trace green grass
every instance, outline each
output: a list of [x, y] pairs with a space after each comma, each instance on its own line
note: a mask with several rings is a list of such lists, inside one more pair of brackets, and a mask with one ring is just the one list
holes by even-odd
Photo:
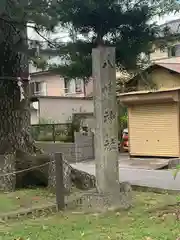
[[29, 208], [35, 206], [49, 203], [53, 201], [55, 196], [51, 193], [45, 189], [29, 189], [25, 190], [20, 190], [15, 192], [9, 193], [0, 193], [0, 214], [12, 211], [15, 211], [24, 208]]
[[46, 218], [41, 218], [33, 220], [27, 220], [21, 223], [17, 222], [9, 225], [1, 223], [0, 228], [0, 239], [5, 240], [10, 240], [22, 238], [24, 240], [82, 240], [104, 240], [108, 239], [119, 240], [117, 239], [126, 240], [176, 240], [180, 235], [180, 223], [173, 214], [178, 208], [177, 206], [173, 208], [173, 212], [169, 214], [163, 212], [168, 209], [168, 204], [173, 204], [177, 202], [177, 195], [157, 194], [149, 192], [144, 193], [136, 192], [133, 199], [134, 206], [130, 211], [110, 212], [106, 214], [90, 214], [86, 215], [69, 213], [59, 214]]

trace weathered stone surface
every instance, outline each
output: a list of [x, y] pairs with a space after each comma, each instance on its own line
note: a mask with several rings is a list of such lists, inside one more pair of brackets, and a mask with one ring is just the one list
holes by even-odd
[[107, 195], [114, 194], [114, 198], [120, 198], [117, 194], [119, 189], [118, 159], [118, 136], [117, 113], [116, 88], [116, 78], [115, 55], [115, 48], [109, 47], [101, 46], [92, 50], [93, 66], [94, 90], [94, 102], [96, 123], [95, 134], [95, 148], [96, 170], [96, 177], [98, 192], [103, 194], [107, 193]]
[[[70, 192], [70, 191], [73, 185], [74, 186], [80, 189], [87, 190], [95, 187], [95, 178], [94, 176], [80, 170], [75, 169], [70, 166], [64, 159], [63, 161], [64, 179], [64, 183], [65, 191], [66, 193]], [[55, 167], [55, 163], [52, 161], [49, 167], [49, 177], [48, 186], [51, 188], [55, 188], [56, 184]]]
[[43, 151], [50, 154], [53, 153], [60, 152], [64, 155], [67, 162], [72, 163], [76, 162], [76, 156], [75, 147], [75, 143], [65, 143], [59, 142], [55, 143], [49, 142], [36, 142], [36, 145], [42, 149], [43, 149]]
[[91, 212], [102, 212], [110, 210], [125, 209], [127, 209], [131, 207], [132, 205], [132, 190], [129, 184], [130, 183], [122, 183], [121, 182], [119, 191], [117, 195], [119, 197], [115, 198], [114, 199], [114, 194], [103, 194], [99, 193], [95, 190], [89, 191], [82, 196], [77, 202], [77, 208], [79, 208], [83, 211], [86, 212], [90, 211]]
[[91, 160], [95, 158], [94, 153], [94, 133], [90, 132], [89, 131], [88, 135], [83, 135], [83, 134], [79, 132], [75, 132], [74, 134], [75, 142], [75, 148], [76, 158], [76, 162], [80, 162], [88, 160]]
[[[71, 191], [72, 186], [71, 173], [71, 169], [70, 165], [65, 162], [65, 161], [64, 159], [63, 168], [64, 176], [63, 174], [64, 188], [65, 192], [68, 193]], [[56, 184], [55, 166], [54, 158], [52, 155], [51, 163], [49, 164], [48, 177], [48, 187], [53, 188], [55, 188]]]

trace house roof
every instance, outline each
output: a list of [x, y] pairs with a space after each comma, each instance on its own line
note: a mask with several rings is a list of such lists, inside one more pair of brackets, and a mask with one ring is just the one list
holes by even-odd
[[165, 23], [161, 25], [160, 26], [163, 31], [166, 27], [169, 31], [169, 33], [173, 35], [176, 34], [180, 33], [180, 19], [175, 19], [177, 20], [173, 20]]
[[159, 63], [158, 65], [169, 70], [173, 71], [177, 73], [180, 73], [180, 64], [178, 63]]
[[59, 74], [52, 72], [54, 71], [46, 70], [45, 71], [41, 71], [30, 73], [30, 76], [34, 76], [45, 75], [52, 74], [57, 75]]
[[174, 72], [175, 73], [180, 74], [180, 63], [175, 63], [169, 62], [169, 63], [165, 61], [166, 62], [161, 61], [163, 62], [157, 62], [149, 66], [137, 74], [128, 81], [127, 84], [128, 85], [132, 83], [134, 81], [139, 77], [140, 77], [141, 74], [147, 71], [151, 72], [152, 71], [155, 69], [159, 68], [163, 68]]
[[136, 104], [152, 104], [174, 102], [179, 102], [179, 97], [180, 87], [175, 87], [177, 88], [165, 89], [154, 90], [142, 91], [137, 91], [126, 93], [120, 94], [118, 97], [121, 103], [127, 106]]
[[163, 89], [153, 90], [155, 89], [149, 90], [135, 91], [124, 93], [119, 94], [118, 97], [124, 96], [135, 95], [139, 95], [151, 93], [156, 93], [167, 92], [180, 91], [180, 87], [173, 87], [175, 88], [170, 88], [166, 89], [168, 88]]
[[167, 57], [169, 58], [165, 57], [167, 58], [163, 58], [155, 60], [153, 62], [158, 64], [159, 63], [171, 63], [175, 64], [179, 63], [180, 65], [180, 57], [169, 57], [171, 58]]
[[157, 39], [154, 41], [153, 42], [155, 43], [161, 41], [159, 40], [163, 40], [170, 41], [179, 39], [180, 31], [180, 19], [175, 19], [177, 20], [173, 20], [165, 23], [159, 26], [159, 31], [157, 35]]

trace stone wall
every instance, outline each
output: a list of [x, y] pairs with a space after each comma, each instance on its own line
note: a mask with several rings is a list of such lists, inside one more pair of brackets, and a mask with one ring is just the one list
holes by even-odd
[[68, 162], [72, 163], [76, 162], [76, 161], [75, 144], [73, 143], [59, 143], [43, 142], [37, 142], [37, 146], [43, 149], [45, 152], [50, 153], [62, 152], [64, 155], [64, 157]]
[[78, 132], [76, 132], [75, 135], [75, 146], [76, 158], [76, 162], [80, 162], [88, 160], [90, 160], [94, 159], [94, 134], [92, 133], [88, 133], [88, 136], [82, 134]]
[[75, 142], [73, 143], [66, 143], [58, 142], [60, 143], [42, 142], [37, 142], [37, 146], [43, 149], [45, 152], [50, 153], [62, 152], [66, 161], [67, 161], [70, 163], [80, 162], [83, 161], [90, 160], [94, 159], [94, 137], [93, 133], [91, 133], [87, 136], [85, 136], [80, 133], [75, 133]]

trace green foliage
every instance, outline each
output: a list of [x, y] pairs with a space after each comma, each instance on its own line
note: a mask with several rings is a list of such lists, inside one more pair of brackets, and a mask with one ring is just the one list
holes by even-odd
[[69, 42], [67, 43], [61, 44], [60, 49], [61, 49], [60, 54], [65, 63], [65, 64], [60, 65], [56, 65], [56, 64], [50, 66], [50, 68], [63, 76], [68, 79], [75, 78], [81, 78], [85, 79], [92, 75], [92, 63], [91, 52], [94, 45], [94, 44], [87, 40], [88, 41], [77, 40], [76, 43]]
[[[179, 4], [174, 0], [168, 0], [168, 2], [163, 0], [150, 1], [146, 0], [139, 1], [139, 0], [132, 1], [126, 0], [93, 0], [89, 1], [79, 0], [64, 0], [58, 1], [36, 0], [20, 0], [16, 1], [4, 0], [0, 0], [0, 20], [1, 24], [5, 23], [11, 25], [16, 33], [24, 28], [27, 22], [29, 27], [35, 28], [33, 29], [42, 36], [44, 31], [54, 31], [55, 27], [60, 23], [64, 27], [69, 27], [73, 41], [64, 45], [59, 44], [60, 53], [65, 59], [65, 64], [59, 67], [55, 65], [50, 67], [60, 72], [64, 76], [69, 78], [80, 77], [85, 78], [91, 76], [91, 48], [103, 41], [108, 45], [116, 46], [117, 52], [117, 66], [132, 69], [136, 68], [139, 61], [139, 54], [143, 52], [147, 53], [150, 47], [149, 41], [153, 41], [157, 29], [157, 25], [149, 25], [148, 21], [152, 19], [155, 15], [160, 15], [173, 10], [179, 10]], [[26, 51], [21, 40], [13, 44], [16, 51], [22, 50]], [[35, 59], [35, 65], [45, 67], [46, 63]], [[83, 34], [85, 40], [81, 40], [73, 36], [79, 34]], [[3, 38], [3, 33], [0, 38]]]
[[33, 62], [34, 66], [35, 66], [40, 69], [45, 70], [48, 65], [46, 61], [43, 59], [39, 57], [35, 58], [36, 57], [32, 57], [31, 59]]
[[[76, 209], [76, 212], [66, 211], [63, 216], [58, 213], [48, 217], [49, 216], [44, 217], [44, 212], [42, 212], [42, 216], [32, 220], [31, 218], [20, 221], [6, 222], [1, 222], [1, 240], [28, 240], [28, 238], [35, 240], [54, 240], [59, 239], [94, 240], [113, 240], [117, 239], [126, 240], [178, 240], [180, 231], [180, 221], [177, 220], [178, 210], [178, 206], [168, 206], [171, 205], [176, 204], [176, 194], [160, 194], [149, 192], [132, 192], [133, 203], [133, 207], [128, 210], [111, 211], [101, 214], [80, 214]], [[33, 206], [45, 205], [50, 203], [48, 202], [55, 202], [55, 198], [54, 194], [45, 191], [41, 189], [31, 191], [33, 190], [24, 190], [22, 191], [7, 193], [0, 197], [0, 210], [5, 213], [5, 206], [12, 200], [14, 205], [12, 209], [12, 202], [9, 208], [10, 210], [19, 210], [20, 206]], [[77, 189], [70, 194], [70, 199], [82, 196], [82, 191], [77, 191]]]
[[[38, 139], [37, 137], [36, 141], [45, 142], [52, 142], [54, 141], [52, 136], [51, 134], [49, 135], [42, 135], [38, 136]], [[72, 137], [70, 136], [63, 135], [61, 136], [56, 136], [55, 141], [58, 142], [72, 142]]]
[[49, 119], [41, 118], [40, 117], [39, 122], [40, 125], [45, 124], [53, 124], [56, 122], [54, 121]]
[[44, 29], [52, 31], [57, 24], [59, 20], [55, 17], [56, 15], [56, 9], [57, 3], [56, 1], [38, 0], [20, 0], [16, 1], [6, 0], [1, 0], [0, 3], [0, 12], [1, 20], [5, 19], [4, 20], [18, 29], [21, 29], [27, 23], [33, 23], [37, 29], [37, 30], [42, 29], [40, 30]]
[[36, 141], [52, 141], [69, 142], [73, 142], [73, 136], [74, 136], [73, 132], [74, 128], [73, 129], [72, 124], [66, 123], [68, 124], [55, 123], [55, 121], [53, 121], [45, 119], [40, 119], [39, 124], [31, 126], [31, 133], [33, 137]]
[[121, 123], [125, 125], [126, 124], [127, 126], [128, 117], [127, 112], [125, 115], [121, 116], [120, 117], [120, 123]]
[[[73, 117], [70, 123], [64, 124], [55, 122], [55, 121], [42, 118], [40, 119], [39, 124], [31, 126], [31, 133], [33, 137], [36, 141], [53, 141], [70, 142], [74, 142], [74, 132], [79, 132], [80, 130], [80, 122], [81, 122], [80, 118], [76, 116], [77, 117]], [[54, 133], [54, 137], [53, 135]]]
[[57, 70], [64, 76], [68, 78], [81, 77], [83, 78], [91, 76], [92, 61], [91, 56], [92, 47], [96, 47], [99, 44], [104, 44], [114, 46], [116, 47], [116, 63], [118, 68], [122, 69], [122, 67], [128, 70], [134, 70], [148, 61], [148, 58], [142, 60], [140, 56], [141, 52], [148, 53], [151, 48], [151, 44], [157, 36], [159, 29], [156, 24], [149, 24], [149, 22], [154, 16], [161, 15], [170, 11], [179, 9], [179, 4], [174, 0], [169, 0], [168, 3], [163, 0], [150, 1], [146, 0], [139, 1], [139, 0], [132, 1], [126, 0], [98, 0], [85, 1], [83, 0], [61, 0], [57, 6], [58, 19], [63, 26], [72, 25], [77, 35], [82, 34], [84, 38], [83, 40], [77, 39], [73, 39], [73, 42], [70, 42], [61, 46], [61, 51], [60, 55], [64, 57], [66, 64], [59, 66], [51, 66]]
[[69, 125], [67, 133], [67, 136], [71, 136], [72, 138], [72, 142], [74, 142], [74, 134], [75, 132], [79, 132], [80, 130], [80, 122], [81, 122], [79, 118], [77, 116], [72, 118], [72, 123]]
[[130, 26], [140, 25], [146, 22], [156, 15], [160, 15], [176, 9], [176, 11], [178, 6], [177, 1], [173, 0], [166, 1], [162, 0], [157, 0], [153, 1], [143, 0], [141, 1], [137, 0], [133, 1], [125, 0], [93, 0], [89, 1], [79, 0], [63, 0], [59, 2], [57, 10], [60, 22], [65, 25], [66, 24], [72, 24], [77, 31], [83, 34], [86, 34], [90, 32], [94, 33], [98, 37], [102, 38], [107, 35], [132, 27]]
[[[23, 53], [32, 58], [32, 51], [28, 51], [27, 36], [27, 32], [26, 30], [27, 26], [34, 29], [34, 31], [38, 33], [43, 32], [53, 31], [58, 22], [56, 15], [56, 7], [57, 2], [44, 0], [19, 0], [15, 1], [7, 0], [1, 0], [0, 3], [0, 52], [1, 58], [0, 62], [1, 70], [3, 69], [1, 75], [14, 76], [20, 75], [18, 69], [24, 70], [26, 68], [22, 64], [25, 60], [18, 60], [23, 57]], [[39, 59], [35, 59], [35, 65], [39, 65], [45, 68], [45, 63], [37, 60]], [[20, 65], [20, 61], [21, 61], [21, 68]]]
[[177, 202], [180, 203], [180, 195], [178, 196], [177, 197]]
[[177, 176], [180, 171], [180, 165], [177, 165], [176, 167], [176, 171], [175, 169], [173, 176], [174, 174], [174, 178], [175, 180]]
[[118, 116], [120, 124], [128, 126], [127, 125], [128, 118], [127, 107], [124, 106], [120, 104], [118, 107], [119, 107], [119, 118]]

